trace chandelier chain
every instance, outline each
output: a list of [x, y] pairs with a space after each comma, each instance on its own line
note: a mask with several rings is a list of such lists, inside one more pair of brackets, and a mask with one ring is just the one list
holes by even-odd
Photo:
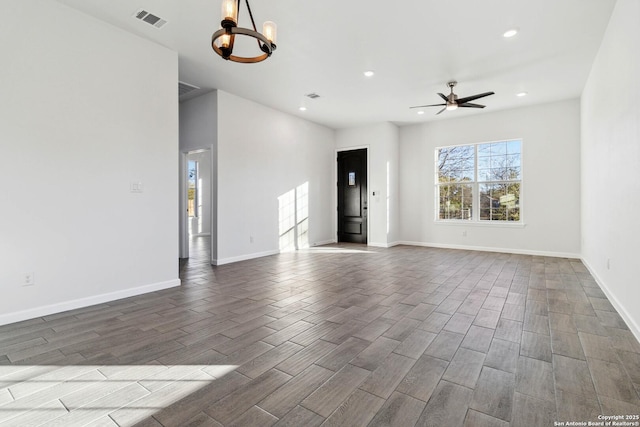
[[[253, 16], [250, 6], [249, 1], [247, 0], [245, 0], [250, 18], [254, 31], [258, 32], [257, 31], [257, 30]], [[262, 48], [262, 46], [260, 42], [260, 40], [256, 39], [256, 41], [259, 47]], [[238, 10], [239, 12], [239, 8], [241, 1], [242, 0], [238, 0]]]

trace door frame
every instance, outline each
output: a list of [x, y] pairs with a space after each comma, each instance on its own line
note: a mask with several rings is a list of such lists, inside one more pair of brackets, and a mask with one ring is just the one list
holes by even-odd
[[[366, 175], [367, 185], [367, 199], [372, 201], [371, 197], [370, 168], [370, 145], [366, 144], [339, 148], [335, 149], [334, 160], [333, 185], [332, 183], [333, 193], [333, 239], [334, 243], [338, 243], [338, 153], [341, 152], [352, 151], [366, 149], [366, 155], [367, 171]], [[371, 241], [370, 234], [370, 219], [373, 213], [372, 210], [372, 204], [368, 202], [367, 219], [366, 223], [367, 233], [367, 247]]]
[[209, 152], [210, 170], [210, 185], [211, 189], [210, 200], [210, 215], [211, 221], [210, 228], [211, 232], [210, 263], [214, 266], [215, 246], [217, 243], [217, 213], [215, 210], [217, 206], [217, 176], [215, 164], [215, 154], [212, 146], [203, 148], [184, 150], [180, 150], [179, 155], [179, 219], [178, 227], [179, 231], [179, 258], [189, 258], [189, 239], [188, 224], [189, 218], [187, 213], [188, 199], [188, 181], [187, 177], [188, 167], [188, 154], [192, 153]]
[[188, 151], [180, 151], [179, 156], [179, 222], [178, 226], [179, 230], [179, 258], [189, 258], [189, 244], [188, 221], [187, 206], [188, 208], [188, 191], [187, 187], [188, 183], [187, 176], [187, 168], [188, 170], [187, 159]]

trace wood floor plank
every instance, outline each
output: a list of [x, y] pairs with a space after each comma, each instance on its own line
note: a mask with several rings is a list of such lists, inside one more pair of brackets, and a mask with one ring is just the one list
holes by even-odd
[[282, 372], [272, 369], [253, 380], [241, 386], [236, 390], [216, 403], [205, 411], [207, 414], [222, 424], [227, 424], [233, 421], [239, 417], [246, 411], [287, 382], [292, 377]]
[[[518, 393], [515, 393], [514, 403], [513, 418], [509, 427], [552, 426], [558, 419], [556, 413], [555, 405], [547, 401], [535, 399], [534, 397], [529, 396]], [[583, 422], [583, 414], [579, 419]]]
[[365, 391], [385, 399], [389, 397], [411, 368], [416, 362], [416, 360], [393, 353], [384, 358], [384, 360], [361, 385], [360, 388]]
[[336, 371], [341, 369], [372, 343], [357, 338], [351, 337], [338, 346], [328, 354], [317, 361], [316, 364], [331, 370]]
[[427, 403], [402, 393], [394, 392], [386, 401], [382, 408], [377, 413], [374, 419], [369, 423], [368, 427], [402, 427], [415, 425]]
[[518, 365], [516, 377], [516, 391], [543, 400], [551, 402], [555, 402], [555, 396], [553, 374], [553, 367], [551, 363], [540, 360], [522, 356], [518, 359]]
[[318, 388], [312, 394], [302, 401], [301, 405], [310, 410], [324, 417], [329, 417], [354, 390], [370, 375], [370, 371], [351, 365], [347, 365], [344, 367]]
[[301, 406], [297, 406], [275, 424], [276, 427], [297, 427], [301, 426], [310, 427], [315, 427], [319, 426], [324, 422], [325, 418]]
[[437, 386], [448, 365], [446, 361], [426, 355], [422, 355], [416, 362], [398, 385], [396, 391], [409, 395], [424, 402], [429, 401], [430, 397]]
[[586, 361], [574, 359], [559, 355], [553, 355], [553, 371], [556, 385], [556, 389], [578, 395], [583, 395], [589, 398], [597, 395], [594, 387], [592, 378]]
[[463, 348], [459, 348], [442, 377], [442, 379], [447, 381], [473, 389], [474, 388], [479, 377], [482, 369], [485, 357], [484, 353], [479, 352]]
[[432, 342], [425, 351], [424, 354], [450, 361], [453, 357], [464, 338], [464, 335], [446, 331], [442, 331]]
[[327, 427], [339, 427], [343, 426], [362, 427], [366, 427], [379, 409], [383, 406], [385, 400], [361, 390], [357, 389], [328, 417], [323, 425]]
[[515, 375], [510, 373], [487, 367], [483, 367], [480, 377], [473, 393], [473, 398], [470, 407], [480, 412], [508, 422], [511, 420], [512, 410], [512, 403], [515, 390]]
[[363, 350], [354, 358], [348, 363], [366, 369], [373, 372], [400, 343], [399, 341], [381, 336]]
[[312, 365], [296, 376], [258, 403], [258, 406], [279, 418], [281, 418], [290, 411], [294, 409], [298, 404], [328, 380], [335, 372], [316, 365]]
[[415, 426], [434, 427], [438, 427], [446, 425], [463, 425], [466, 414], [473, 395], [473, 391], [465, 387], [461, 386], [445, 381], [441, 381], [431, 397]]

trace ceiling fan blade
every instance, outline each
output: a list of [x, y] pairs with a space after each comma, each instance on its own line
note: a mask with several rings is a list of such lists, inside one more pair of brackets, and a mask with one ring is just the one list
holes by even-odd
[[442, 109], [437, 113], [436, 114], [436, 115], [440, 114], [447, 109], [446, 108], [446, 107]]
[[446, 104], [430, 104], [432, 105], [427, 105], [415, 106], [409, 107], [410, 109], [415, 108], [419, 108], [435, 106], [446, 106]]
[[443, 95], [445, 94], [439, 93], [438, 94], [445, 102], [449, 100], [448, 99], [447, 96]]
[[483, 93], [467, 97], [457, 99], [458, 104], [463, 104], [477, 99], [495, 94], [494, 92], [486, 92], [484, 93]]
[[478, 104], [472, 103], [468, 103], [460, 104], [459, 102], [458, 106], [461, 107], [478, 108], [485, 108], [485, 105]]

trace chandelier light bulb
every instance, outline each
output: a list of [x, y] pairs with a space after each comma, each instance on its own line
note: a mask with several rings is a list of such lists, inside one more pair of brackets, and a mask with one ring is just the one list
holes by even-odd
[[238, 13], [237, 4], [236, 0], [223, 0], [222, 3], [221, 16], [221, 20], [224, 28], [229, 25], [237, 25], [237, 21]]
[[452, 111], [457, 109], [458, 108], [458, 104], [456, 103], [447, 103], [446, 110], [448, 111]]
[[263, 25], [263, 34], [270, 42], [275, 44], [277, 40], [276, 41], [277, 35], [277, 25], [272, 21], [266, 21]]
[[223, 48], [229, 48], [230, 44], [230, 36], [229, 34], [225, 34], [220, 37], [220, 47]]

